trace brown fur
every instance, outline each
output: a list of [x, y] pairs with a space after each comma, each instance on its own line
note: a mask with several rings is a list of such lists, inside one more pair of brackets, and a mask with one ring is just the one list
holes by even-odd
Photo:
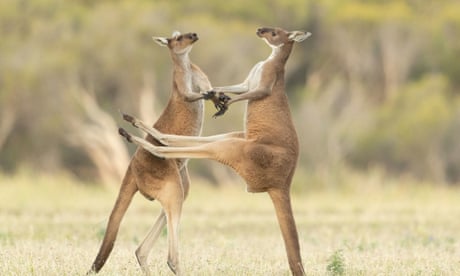
[[[143, 242], [135, 252], [140, 265], [145, 272], [149, 273], [146, 262], [148, 255], [161, 230], [167, 223], [169, 248], [168, 263], [172, 270], [179, 272], [178, 263], [177, 230], [182, 204], [188, 194], [190, 182], [185, 159], [164, 159], [154, 156], [142, 148], [138, 148], [129, 165], [121, 186], [118, 197], [111, 213], [104, 238], [98, 254], [89, 272], [98, 272], [104, 265], [113, 247], [121, 221], [134, 195], [138, 191], [150, 200], [157, 199], [161, 204], [163, 209], [152, 229]], [[195, 34], [190, 33], [182, 35], [178, 34], [171, 38], [154, 38], [160, 45], [168, 47], [174, 64], [173, 75], [173, 89], [167, 106], [155, 124], [155, 128], [165, 133], [180, 135], [200, 135], [202, 127], [203, 109], [203, 102], [198, 100], [203, 98], [202, 92], [211, 90], [211, 86], [206, 75], [195, 65], [190, 62], [188, 55], [192, 45], [198, 38]], [[145, 139], [151, 143], [157, 143], [149, 134]]]
[[293, 275], [304, 275], [297, 232], [290, 201], [290, 186], [297, 162], [299, 153], [299, 147], [297, 135], [293, 124], [287, 97], [285, 92], [284, 75], [284, 68], [295, 41], [301, 42], [311, 34], [297, 31], [289, 32], [279, 28], [260, 28], [257, 32], [258, 36], [265, 40], [273, 49], [271, 56], [267, 59], [255, 65], [244, 82], [238, 85], [214, 88], [215, 92], [234, 93], [238, 95], [228, 101], [227, 106], [237, 101], [248, 100], [245, 132], [225, 134], [207, 137], [185, 137], [163, 134], [151, 129], [147, 130], [158, 139], [170, 147], [158, 147], [149, 143], [142, 139], [131, 135], [125, 136], [155, 155], [164, 158], [206, 158], [216, 160], [231, 167], [246, 180], [248, 192], [268, 192], [274, 205], [286, 248], [290, 268]]

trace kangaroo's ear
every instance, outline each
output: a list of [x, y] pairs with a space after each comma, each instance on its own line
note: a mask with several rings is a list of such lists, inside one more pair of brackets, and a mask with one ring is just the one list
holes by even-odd
[[308, 38], [311, 34], [310, 32], [298, 31], [291, 31], [293, 32], [289, 32], [289, 37], [288, 35], [289, 40], [297, 42], [301, 42]]
[[176, 30], [176, 32], [175, 30], [172, 34], [172, 38], [177, 38], [181, 33], [180, 32]]
[[168, 39], [163, 37], [152, 37], [155, 42], [161, 46], [165, 46], [164, 47], [168, 46]]

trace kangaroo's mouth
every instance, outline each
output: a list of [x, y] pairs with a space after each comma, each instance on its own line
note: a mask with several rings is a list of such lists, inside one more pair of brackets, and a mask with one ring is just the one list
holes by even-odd
[[265, 33], [270, 32], [274, 31], [273, 30], [272, 28], [262, 27], [264, 28], [258, 28], [256, 32], [256, 35], [260, 37], [262, 37]]

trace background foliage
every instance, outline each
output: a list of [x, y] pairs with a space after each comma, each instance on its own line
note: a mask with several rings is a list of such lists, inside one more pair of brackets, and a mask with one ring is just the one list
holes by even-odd
[[[173, 30], [198, 32], [200, 39], [192, 51], [192, 60], [202, 68], [215, 86], [238, 83], [244, 79], [254, 63], [266, 57], [271, 50], [253, 34], [258, 26], [281, 26], [287, 30], [301, 29], [313, 32], [311, 39], [296, 46], [287, 65], [288, 92], [302, 147], [298, 176], [309, 176], [320, 184], [339, 183], [344, 170], [365, 173], [376, 168], [391, 176], [409, 176], [437, 183], [458, 183], [460, 178], [460, 92], [460, 2], [452, 0], [432, 1], [403, 0], [291, 1], [228, 1], [224, 4], [208, 0], [186, 1], [111, 1], [5, 0], [0, 3], [0, 170], [5, 173], [13, 173], [22, 168], [51, 172], [68, 172], [85, 179], [98, 179], [105, 184], [118, 183], [134, 148], [127, 148], [116, 133], [117, 125], [123, 125], [118, 114], [119, 109], [153, 122], [166, 103], [171, 85], [171, 62], [166, 50], [152, 43], [151, 35], [169, 36]], [[204, 135], [242, 129], [243, 104], [233, 106], [224, 118], [210, 119], [214, 107], [208, 104]], [[194, 173], [210, 179], [212, 183], [223, 183], [236, 177], [222, 166], [206, 161], [193, 161]]]

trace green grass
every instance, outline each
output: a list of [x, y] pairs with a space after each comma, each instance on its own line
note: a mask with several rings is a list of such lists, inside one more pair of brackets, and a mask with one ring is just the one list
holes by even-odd
[[[297, 221], [305, 269], [308, 275], [460, 275], [460, 190], [445, 187], [417, 186], [396, 182], [385, 185], [370, 185], [370, 177], [361, 179], [350, 189], [316, 189], [294, 195], [293, 205]], [[30, 174], [12, 177], [0, 176], [0, 275], [83, 275], [89, 269], [99, 247], [107, 220], [117, 192], [79, 183], [63, 176], [48, 177]], [[246, 194], [244, 186], [228, 187], [217, 189], [193, 182], [190, 198], [185, 202], [180, 231], [180, 256], [184, 275], [290, 275], [281, 237], [271, 203], [266, 194]], [[150, 202], [137, 194], [121, 226], [115, 247], [100, 275], [142, 275], [134, 255], [135, 250], [159, 214], [159, 202]], [[167, 251], [166, 234], [159, 238], [148, 261], [156, 275], [171, 275], [166, 264]]]
[[327, 271], [333, 275], [343, 275], [344, 271], [344, 266], [345, 266], [343, 257], [342, 250], [337, 250], [329, 259], [329, 263], [327, 266]]

